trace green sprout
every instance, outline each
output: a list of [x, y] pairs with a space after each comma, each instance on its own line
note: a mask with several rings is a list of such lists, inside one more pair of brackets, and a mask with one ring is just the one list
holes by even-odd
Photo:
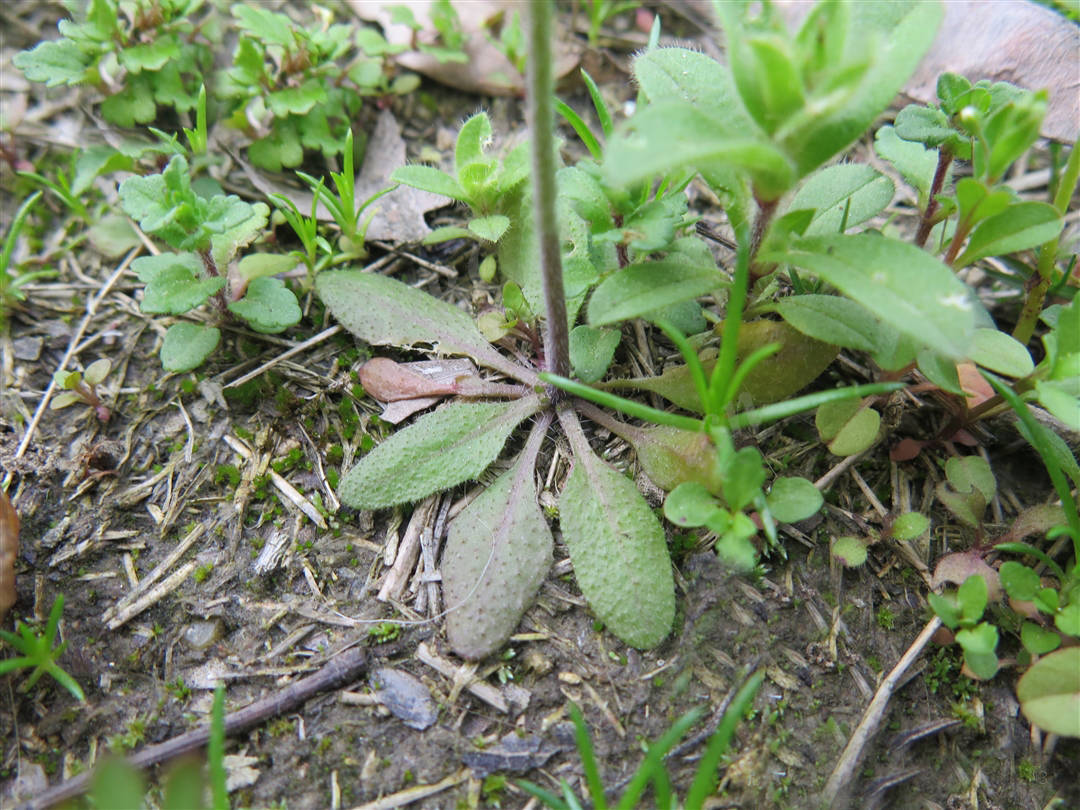
[[81, 688], [71, 675], [55, 663], [66, 647], [66, 641], [54, 647], [64, 600], [62, 593], [55, 598], [44, 631], [40, 634], [21, 622], [17, 623], [16, 633], [0, 630], [0, 638], [21, 653], [21, 656], [0, 661], [0, 675], [22, 669], [33, 668], [33, 671], [20, 688], [24, 692], [29, 690], [44, 674], [48, 674], [80, 701], [85, 702], [85, 696]]

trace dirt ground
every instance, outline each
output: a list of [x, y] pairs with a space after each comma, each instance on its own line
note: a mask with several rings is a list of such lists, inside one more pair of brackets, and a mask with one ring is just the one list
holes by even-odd
[[[65, 596], [62, 664], [87, 691], [84, 705], [48, 679], [24, 694], [20, 675], [0, 677], [0, 807], [11, 807], [80, 772], [109, 750], [134, 753], [206, 722], [216, 681], [225, 681], [229, 711], [274, 694], [352, 647], [366, 647], [366, 667], [347, 688], [326, 692], [229, 740], [232, 807], [308, 809], [332, 807], [536, 807], [512, 781], [520, 775], [555, 791], [561, 778], [584, 791], [567, 705], [574, 700], [587, 718], [605, 783], [615, 788], [632, 774], [650, 742], [693, 706], [716, 710], [753, 666], [767, 673], [752, 714], [742, 723], [713, 808], [817, 808], [822, 789], [877, 688], [930, 619], [925, 574], [943, 554], [975, 542], [932, 498], [941, 471], [932, 452], [899, 464], [888, 459], [888, 440], [836, 475], [822, 517], [784, 532], [784, 552], [769, 555], [756, 579], [729, 575], [701, 537], [671, 533], [680, 611], [672, 637], [648, 653], [630, 649], [596, 626], [573, 581], [565, 548], [514, 638], [497, 659], [469, 666], [447, 650], [419, 571], [406, 570], [403, 592], [390, 602], [376, 599], [414, 509], [359, 513], [337, 505], [327, 472], [344, 472], [367, 444], [388, 433], [371, 419], [380, 406], [355, 391], [350, 373], [370, 352], [343, 332], [329, 336], [240, 387], [228, 384], [332, 324], [313, 300], [301, 325], [276, 338], [234, 329], [220, 352], [196, 374], [164, 375], [156, 356], [164, 326], [138, 310], [136, 277], [63, 231], [62, 208], [50, 201], [58, 220], [50, 251], [59, 276], [31, 287], [28, 301], [13, 307], [3, 345], [0, 458], [22, 526], [14, 619], [42, 622], [58, 593]], [[957, 649], [929, 646], [908, 671], [847, 787], [851, 808], [1080, 808], [1078, 740], [1047, 741], [1029, 728], [1013, 695], [1018, 672], [1008, 664], [985, 684], [962, 677]], [[477, 253], [461, 245], [429, 253], [410, 246], [375, 245], [370, 260], [441, 297], [482, 305], [498, 295], [474, 273]], [[412, 157], [424, 146], [444, 147], [444, 133], [482, 104], [491, 112], [497, 132], [521, 131], [519, 104], [448, 92], [424, 83], [439, 100], [434, 110], [406, 97], [392, 106]], [[1037, 458], [1006, 421], [980, 436], [999, 478], [994, 527], [1052, 492]], [[888, 509], [905, 502], [931, 511], [932, 537], [909, 553], [891, 544], [874, 545], [865, 567], [842, 570], [829, 555], [828, 538], [882, 525], [874, 501]], [[34, 414], [54, 372], [68, 352], [84, 365], [107, 356], [115, 368], [104, 388], [114, 414], [105, 425], [83, 406]], [[810, 418], [796, 419], [742, 439], [755, 442], [773, 465], [816, 481], [840, 463], [817, 443]], [[627, 97], [626, 52], [591, 58], [613, 97]], [[896, 435], [926, 435], [937, 414], [931, 404], [897, 414]], [[685, 791], [705, 743], [700, 740], [669, 762], [674, 784]], [[435, 536], [466, 487], [419, 506]], [[60, 166], [47, 138], [14, 134], [21, 157]], [[625, 445], [594, 427], [593, 441], [616, 466], [632, 464]], [[557, 494], [568, 469], [563, 455], [543, 460], [548, 495]], [[15, 178], [5, 165], [1, 179], [5, 227], [15, 206]], [[10, 55], [33, 43], [25, 30], [4, 42], [2, 75], [11, 75]], [[56, 109], [95, 135], [72, 96], [72, 106]], [[234, 193], [263, 198], [234, 170]], [[428, 223], [455, 221], [458, 211], [430, 213]], [[586, 96], [575, 87], [565, 95], [583, 110]], [[384, 667], [416, 678], [399, 683]]]

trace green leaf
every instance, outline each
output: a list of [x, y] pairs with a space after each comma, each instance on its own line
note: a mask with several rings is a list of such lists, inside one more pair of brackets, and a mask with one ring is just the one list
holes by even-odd
[[929, 529], [930, 521], [926, 516], [918, 512], [908, 512], [898, 516], [893, 522], [891, 528], [891, 536], [898, 540], [912, 540], [922, 535]]
[[649, 103], [656, 103], [677, 98], [704, 109], [718, 112], [723, 111], [725, 132], [754, 132], [756, 126], [741, 103], [730, 71], [715, 60], [699, 52], [677, 47], [652, 49], [637, 56], [633, 65], [634, 76], [642, 94]]
[[[695, 388], [689, 368], [684, 365], [666, 367], [664, 372], [657, 376], [625, 379], [615, 379], [602, 383], [598, 387], [608, 389], [631, 389], [651, 392], [661, 396], [684, 410], [703, 414], [703, 407]], [[715, 353], [710, 352], [707, 357], [703, 351], [702, 356], [703, 366], [706, 374], [710, 373], [715, 363]]]
[[531, 383], [536, 379], [523, 368], [509, 361], [492, 348], [466, 312], [396, 280], [384, 276], [352, 270], [320, 272], [316, 279], [316, 291], [336, 319], [354, 335], [373, 345], [389, 345], [403, 347], [428, 345], [440, 353], [467, 355], [480, 364]]
[[592, 610], [616, 636], [631, 646], [646, 650], [659, 644], [670, 632], [675, 614], [674, 582], [663, 529], [632, 481], [608, 466], [590, 451], [583, 438], [579, 446], [575, 445], [574, 465], [559, 500], [560, 518], [564, 541], [569, 551], [576, 579]]
[[467, 194], [459, 182], [448, 174], [434, 167], [415, 164], [397, 167], [391, 174], [391, 181], [434, 193], [443, 195], [462, 202], [469, 202]]
[[613, 187], [624, 187], [651, 180], [656, 176], [683, 169], [706, 172], [713, 167], [723, 167], [746, 173], [752, 179], [755, 190], [763, 200], [775, 200], [791, 187], [797, 178], [793, 167], [787, 156], [769, 142], [749, 137], [743, 133], [731, 134], [727, 123], [721, 119], [723, 111], [705, 110], [684, 102], [666, 101], [650, 105], [619, 126], [606, 148], [604, 174], [606, 182]]
[[900, 173], [906, 182], [917, 189], [920, 207], [923, 207], [928, 199], [938, 160], [936, 151], [925, 148], [922, 144], [900, 139], [893, 126], [885, 126], [878, 129], [875, 135], [875, 150], [879, 156], [890, 162]]
[[569, 351], [571, 364], [576, 375], [584, 382], [595, 382], [602, 378], [610, 365], [622, 337], [618, 330], [600, 329], [584, 325], [579, 325], [571, 331], [569, 338]]
[[[973, 625], [983, 616], [988, 600], [988, 590], [986, 582], [981, 574], [973, 574], [965, 579], [957, 591], [957, 600], [961, 615], [960, 621], [962, 625], [968, 626]], [[976, 652], [993, 652], [994, 645], [988, 649], [978, 648]]]
[[288, 289], [280, 279], [263, 276], [255, 279], [248, 285], [245, 296], [239, 300], [228, 304], [229, 311], [246, 322], [253, 330], [263, 333], [277, 333], [301, 321], [302, 313], [294, 293]]
[[678, 485], [669, 493], [664, 503], [664, 516], [677, 526], [686, 527], [704, 526], [719, 508], [719, 503], [710, 491], [701, 483], [689, 481]]
[[118, 55], [120, 64], [130, 72], [137, 73], [144, 71], [154, 72], [159, 71], [171, 60], [177, 59], [180, 55], [180, 44], [177, 38], [172, 35], [165, 34], [157, 37], [153, 42], [132, 45], [121, 50]]
[[669, 249], [675, 237], [677, 227], [682, 221], [687, 210], [687, 198], [682, 194], [676, 194], [660, 199], [655, 199], [640, 207], [625, 219], [622, 228], [623, 238], [632, 249], [645, 253]]
[[534, 395], [514, 401], [489, 403], [453, 402], [421, 417], [411, 425], [396, 432], [368, 454], [342, 478], [338, 491], [343, 502], [357, 509], [376, 509], [414, 501], [469, 480], [475, 480], [499, 455], [509, 435], [518, 424], [540, 409], [539, 399]]
[[727, 285], [727, 277], [714, 266], [695, 265], [669, 259], [633, 264], [609, 276], [595, 289], [589, 302], [589, 322], [594, 325], [604, 325], [644, 315], [658, 309], [700, 296]]
[[777, 303], [777, 309], [786, 322], [805, 335], [830, 344], [861, 351], [874, 352], [878, 347], [879, 321], [862, 306], [852, 300], [836, 296], [809, 294], [785, 297]]
[[[863, 565], [867, 558], [867, 549], [865, 544], [861, 539], [851, 536], [842, 536], [834, 540], [831, 549], [832, 556], [839, 560], [846, 567], [857, 567]], [[930, 597], [936, 596], [930, 593]]]
[[869, 407], [864, 407], [864, 401], [857, 399], [845, 399], [824, 404], [818, 408], [815, 417], [815, 423], [821, 437], [827, 444], [829, 451], [838, 456], [851, 456], [862, 452], [876, 441], [880, 423], [880, 413]]
[[266, 104], [275, 117], [284, 117], [288, 115], [294, 115], [303, 116], [309, 113], [316, 105], [326, 103], [328, 96], [322, 81], [312, 79], [297, 87], [290, 87], [270, 93], [266, 96]]
[[296, 43], [297, 36], [293, 30], [293, 23], [287, 15], [274, 12], [264, 7], [237, 3], [230, 8], [232, 15], [237, 19], [238, 27], [249, 32], [257, 39], [269, 44], [277, 45], [287, 49], [292, 48]]
[[974, 329], [977, 303], [969, 289], [955, 275], [952, 270], [931, 255], [911, 244], [869, 234], [806, 237], [786, 252], [759, 257], [763, 261], [791, 264], [809, 271], [836, 287], [894, 328], [945, 355], [961, 361], [966, 358]]
[[996, 372], [1012, 377], [1024, 377], [1034, 372], [1034, 364], [1026, 347], [1006, 333], [990, 328], [980, 328], [975, 330], [973, 344], [970, 354], [970, 359], [977, 364]]
[[846, 228], [850, 229], [867, 221], [881, 212], [891, 202], [895, 192], [894, 185], [890, 179], [865, 164], [838, 164], [824, 169], [810, 176], [797, 191], [788, 206], [788, 210], [815, 209], [814, 217], [806, 230], [805, 235], [838, 233], [846, 214]]
[[[742, 407], [747, 408], [745, 398], [749, 398], [755, 405], [784, 401], [816, 380], [838, 354], [837, 346], [821, 342], [798, 331], [785, 322], [762, 319], [743, 323], [740, 327], [737, 342], [737, 360], [739, 367], [732, 385], [738, 384], [737, 396], [743, 398]], [[744, 362], [769, 346], [779, 346], [778, 350], [753, 367], [743, 376]]]
[[272, 276], [290, 271], [298, 265], [298, 260], [295, 256], [284, 254], [255, 253], [247, 255], [240, 259], [236, 267], [236, 272], [241, 278], [249, 281], [264, 276]]
[[938, 147], [944, 144], [954, 145], [961, 140], [959, 133], [950, 125], [948, 116], [943, 111], [918, 105], [908, 105], [897, 114], [895, 125], [895, 134], [904, 141], [917, 144], [923, 144], [929, 147]]
[[960, 268], [986, 257], [1006, 255], [1038, 246], [1058, 236], [1064, 223], [1056, 208], [1048, 203], [1031, 201], [1014, 203], [1001, 212], [982, 221], [975, 229], [966, 247], [953, 265]]
[[130, 765], [120, 756], [111, 755], [103, 758], [94, 770], [91, 794], [96, 805], [100, 807], [122, 807], [139, 808], [143, 806], [145, 790], [143, 777], [134, 767]]
[[510, 219], [503, 215], [493, 215], [485, 217], [472, 219], [468, 221], [468, 230], [470, 234], [493, 243], [498, 241], [511, 225]]
[[82, 195], [93, 183], [98, 176], [120, 170], [130, 170], [134, 165], [134, 158], [106, 145], [96, 145], [81, 151], [76, 159], [74, 175], [72, 179], [71, 190], [73, 195]]
[[260, 236], [267, 223], [269, 216], [269, 207], [264, 203], [249, 204], [234, 195], [224, 196], [219, 195], [212, 198], [211, 203], [217, 200], [217, 219], [204, 223], [213, 230], [210, 240], [212, 256], [217, 267], [223, 270], [240, 249], [250, 244]]
[[512, 468], [498, 478], [451, 523], [441, 564], [445, 604], [448, 612], [446, 623], [448, 640], [453, 650], [464, 658], [481, 659], [498, 650], [512, 634], [546, 576], [552, 562], [553, 536], [538, 505], [533, 473], [539, 441], [531, 451], [526, 450]]
[[964, 457], [953, 456], [947, 460], [945, 470], [948, 481], [959, 492], [977, 491], [981, 496], [985, 504], [992, 501], [996, 492], [996, 481], [989, 463], [980, 456], [973, 455]]
[[1030, 621], [1025, 621], [1021, 628], [1021, 640], [1024, 648], [1034, 655], [1044, 655], [1058, 648], [1062, 640], [1059, 634], [1051, 630], [1046, 629]]
[[775, 480], [766, 499], [770, 512], [777, 521], [787, 523], [794, 523], [812, 516], [821, 508], [823, 501], [820, 491], [807, 479], [800, 477], [780, 477]]
[[47, 87], [54, 87], [61, 84], [73, 85], [81, 83], [84, 79], [92, 61], [91, 55], [83, 52], [77, 44], [69, 39], [39, 42], [33, 49], [17, 53], [13, 59], [14, 66], [23, 72], [28, 81], [45, 82]]
[[959, 627], [961, 612], [954, 595], [946, 594], [940, 595], [932, 592], [927, 595], [928, 603], [934, 612], [948, 628], [953, 629]]
[[490, 121], [486, 113], [481, 112], [472, 116], [464, 122], [458, 133], [455, 148], [455, 170], [459, 177], [467, 166], [475, 162], [485, 162], [489, 159], [484, 154], [485, 147], [492, 141], [492, 129]]
[[1075, 392], [1077, 388], [1074, 377], [1071, 389], [1063, 383], [1043, 381], [1036, 383], [1036, 390], [1040, 404], [1066, 425], [1080, 425], [1080, 399]]
[[1069, 647], [1043, 657], [1028, 670], [1017, 684], [1017, 695], [1024, 715], [1034, 724], [1048, 732], [1071, 737], [1080, 737], [1080, 647]]
[[1070, 636], [1076, 637], [1080, 637], [1080, 602], [1075, 602], [1060, 609], [1054, 616], [1055, 622], [1055, 626], [1062, 632]]
[[476, 239], [478, 236], [466, 228], [458, 226], [442, 226], [434, 229], [424, 237], [421, 243], [425, 245], [432, 245], [456, 239]]
[[179, 315], [199, 306], [225, 285], [226, 279], [222, 277], [202, 278], [192, 273], [189, 267], [179, 264], [174, 264], [156, 273], [147, 284], [141, 306], [142, 311], [151, 314], [166, 314]]
[[107, 214], [99, 219], [88, 229], [88, 236], [93, 247], [108, 258], [116, 258], [122, 255], [140, 243], [139, 238], [132, 226], [129, 219], [119, 214]]
[[144, 74], [129, 74], [125, 88], [102, 101], [100, 108], [103, 117], [112, 124], [123, 127], [133, 127], [136, 123], [145, 124], [153, 121], [156, 115], [156, 105], [153, 95], [153, 86]]
[[170, 327], [165, 335], [160, 353], [160, 357], [164, 370], [179, 373], [190, 371], [202, 364], [206, 358], [218, 345], [220, 338], [220, 332], [217, 328], [185, 322], [181, 322]]
[[943, 390], [963, 397], [966, 393], [960, 383], [956, 362], [949, 358], [928, 348], [924, 348], [918, 352], [917, 359], [918, 368], [926, 377], [929, 381]]

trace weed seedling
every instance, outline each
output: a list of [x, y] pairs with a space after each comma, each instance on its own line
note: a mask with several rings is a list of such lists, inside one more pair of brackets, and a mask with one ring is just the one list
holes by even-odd
[[106, 358], [101, 358], [86, 368], [84, 372], [72, 371], [57, 371], [54, 375], [54, 382], [61, 392], [51, 399], [50, 409], [62, 409], [78, 402], [82, 402], [93, 409], [100, 422], [107, 423], [111, 417], [111, 411], [102, 401], [97, 391], [97, 386], [103, 382], [111, 370], [111, 361]]
[[49, 675], [80, 701], [85, 702], [85, 696], [79, 684], [55, 662], [66, 648], [67, 641], [54, 646], [59, 626], [64, 600], [61, 593], [55, 599], [44, 629], [40, 634], [21, 622], [17, 624], [16, 633], [0, 630], [0, 638], [22, 655], [0, 661], [0, 675], [22, 669], [32, 668], [32, 672], [20, 688], [24, 692], [28, 690], [45, 674]]

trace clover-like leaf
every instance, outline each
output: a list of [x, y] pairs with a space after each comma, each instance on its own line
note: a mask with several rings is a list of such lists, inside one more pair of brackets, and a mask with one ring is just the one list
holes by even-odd
[[421, 417], [407, 428], [397, 431], [368, 454], [342, 478], [338, 491], [343, 502], [357, 509], [375, 509], [414, 501], [469, 480], [475, 480], [497, 457], [514, 428], [540, 408], [539, 399], [534, 395], [510, 402], [461, 402], [451, 403]]
[[829, 450], [836, 455], [845, 456], [856, 455], [869, 447], [876, 441], [880, 424], [880, 414], [872, 408], [864, 406], [864, 401], [856, 399], [845, 399], [824, 404], [817, 409], [815, 420], [821, 439], [826, 442]]
[[249, 324], [255, 331], [265, 333], [278, 333], [300, 321], [302, 313], [294, 293], [288, 289], [280, 279], [263, 276], [255, 279], [248, 285], [245, 296], [239, 300], [228, 304], [229, 311]]
[[820, 509], [823, 503], [823, 497], [813, 483], [802, 477], [779, 477], [774, 481], [766, 498], [766, 502], [772, 515], [776, 520], [787, 523], [794, 523], [812, 516]]
[[161, 349], [160, 356], [163, 368], [168, 371], [178, 373], [190, 371], [202, 364], [209, 355], [217, 346], [220, 340], [220, 332], [217, 328], [185, 322], [172, 325], [166, 332]]

